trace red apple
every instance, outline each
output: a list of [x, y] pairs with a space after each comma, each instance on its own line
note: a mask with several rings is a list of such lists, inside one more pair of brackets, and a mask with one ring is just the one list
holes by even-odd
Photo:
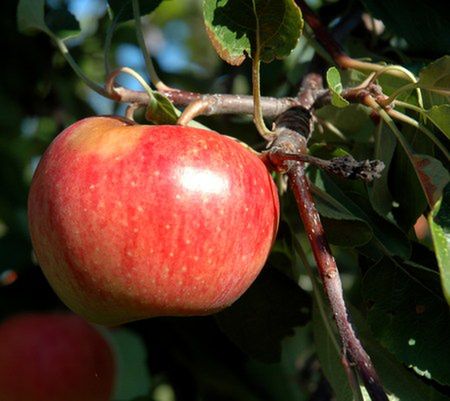
[[47, 278], [61, 299], [73, 310], [91, 321], [109, 325], [160, 315], [202, 315], [215, 312], [233, 303], [250, 285], [263, 267], [276, 234], [279, 214], [279, 206], [276, 188], [265, 166], [256, 155], [235, 141], [211, 131], [177, 126], [142, 126], [121, 118], [107, 117], [95, 117], [82, 120], [69, 127], [55, 139], [41, 160], [32, 182], [29, 198], [29, 221], [32, 240], [38, 260]]
[[65, 314], [25, 314], [12, 317], [0, 324], [0, 401], [110, 401], [114, 384], [115, 366], [112, 352], [108, 344], [96, 330], [78, 316]]

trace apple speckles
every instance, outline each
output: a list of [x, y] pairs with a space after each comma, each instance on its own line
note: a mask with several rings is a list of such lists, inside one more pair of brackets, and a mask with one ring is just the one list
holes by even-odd
[[199, 255], [198, 257], [197, 255], [193, 257], [194, 261], [197, 261], [195, 262], [199, 261], [200, 257], [199, 259]]
[[138, 205], [137, 208], [136, 208], [139, 213], [143, 213], [144, 211], [144, 209], [142, 205]]
[[175, 197], [178, 201], [179, 200], [181, 199], [181, 195], [180, 194], [176, 194]]
[[185, 242], [186, 245], [190, 245], [191, 244], [191, 240], [190, 239], [186, 239]]
[[133, 231], [133, 233], [138, 233], [139, 231], [139, 229], [138, 228], [134, 228]]
[[121, 201], [116, 201], [116, 203], [117, 207], [122, 208], [123, 208], [123, 202]]
[[153, 175], [158, 177], [159, 175], [160, 177], [160, 171], [156, 170], [154, 172], [153, 170]]
[[136, 181], [131, 181], [130, 183], [131, 187], [136, 187], [137, 185]]
[[182, 266], [181, 268], [181, 272], [186, 272], [187, 271], [187, 267], [186, 266]]
[[128, 257], [132, 257], [133, 255], [133, 251], [132, 253], [129, 249], [126, 253]]
[[169, 255], [170, 258], [173, 258], [174, 257], [174, 253], [172, 252], [170, 252]]
[[95, 184], [91, 184], [89, 187], [89, 190], [93, 191], [95, 189], [96, 185]]
[[166, 224], [165, 227], [166, 230], [170, 230], [171, 227], [170, 224]]

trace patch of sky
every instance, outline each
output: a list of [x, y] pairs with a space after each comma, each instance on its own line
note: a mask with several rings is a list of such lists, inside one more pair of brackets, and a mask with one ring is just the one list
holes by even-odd
[[201, 67], [189, 61], [189, 54], [186, 48], [186, 41], [189, 35], [190, 30], [188, 25], [184, 21], [178, 20], [173, 20], [166, 23], [163, 29], [163, 34], [165, 41], [165, 43], [161, 50], [157, 55], [157, 61], [161, 68], [170, 73], [177, 73], [188, 69], [197, 72], [201, 72]]
[[86, 18], [99, 17], [103, 16], [106, 10], [107, 4], [105, 0], [68, 0], [68, 8], [71, 13], [80, 21]]

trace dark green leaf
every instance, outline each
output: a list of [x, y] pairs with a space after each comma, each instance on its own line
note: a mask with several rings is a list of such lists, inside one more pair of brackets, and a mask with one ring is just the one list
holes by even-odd
[[[325, 192], [316, 196], [319, 201], [328, 203], [328, 207], [340, 213], [350, 214], [356, 219], [364, 221], [373, 231], [373, 239], [371, 242], [371, 246], [379, 255], [383, 254], [396, 255], [404, 258], [408, 258], [411, 252], [409, 242], [402, 231], [397, 227], [378, 215], [374, 213], [368, 201], [356, 193], [344, 191], [330, 178], [325, 173], [320, 173], [315, 176], [314, 183]], [[323, 206], [319, 206], [319, 209], [324, 213]]]
[[61, 8], [51, 9], [45, 14], [45, 0], [20, 0], [18, 6], [17, 15], [18, 27], [21, 32], [26, 32], [32, 30], [37, 30], [42, 31], [52, 36], [54, 35], [61, 39], [66, 39], [78, 35], [80, 32], [80, 27], [78, 22], [73, 15], [69, 12], [67, 8]]
[[429, 110], [425, 112], [427, 117], [450, 139], [450, 105], [446, 104], [444, 105], [434, 106]]
[[149, 392], [151, 382], [149, 372], [146, 363], [146, 358], [147, 352], [144, 344], [140, 337], [126, 329], [116, 329], [107, 332], [106, 335], [113, 347], [117, 364], [118, 371], [114, 394], [114, 400], [124, 401], [147, 395]]
[[366, 350], [371, 358], [383, 384], [389, 392], [388, 396], [390, 401], [449, 401], [449, 399], [438, 392], [418, 378], [414, 373], [403, 365], [389, 352], [374, 339], [372, 334], [367, 326], [366, 322], [358, 311], [349, 304], [349, 311], [358, 334]]
[[45, 23], [44, 10], [45, 0], [20, 0], [18, 5], [17, 14], [17, 19], [18, 27], [19, 31], [24, 32], [31, 30], [38, 30], [48, 32], [48, 29]]
[[376, 179], [370, 187], [369, 185], [369, 199], [374, 209], [382, 216], [387, 216], [392, 208], [393, 199], [388, 187], [388, 176], [397, 141], [395, 137], [385, 124], [381, 124], [376, 128], [375, 141], [375, 158], [384, 162], [385, 167], [380, 178]]
[[296, 45], [302, 30], [303, 22], [300, 11], [293, 0], [204, 0], [203, 10], [205, 23], [208, 35], [216, 51], [222, 59], [233, 65], [240, 65], [248, 55], [252, 57], [256, 50], [256, 35], [259, 33], [261, 61], [269, 62], [276, 58], [279, 59], [287, 56]]
[[[130, 20], [134, 18], [132, 4], [131, 0], [108, 0], [108, 5], [114, 16], [118, 16], [118, 22], [122, 22]], [[139, 0], [139, 7], [141, 15], [147, 15], [154, 11], [163, 1], [169, 1], [167, 0]]]
[[353, 401], [353, 395], [345, 372], [342, 365], [342, 355], [340, 347], [340, 342], [334, 328], [334, 324], [328, 307], [324, 307], [326, 301], [320, 293], [320, 298], [322, 310], [318, 306], [317, 302], [313, 302], [313, 312], [312, 316], [314, 339], [317, 353], [323, 373], [329, 382], [338, 401]]
[[[364, 106], [353, 104], [351, 104], [347, 107], [343, 108], [339, 108], [331, 106], [326, 106], [318, 110], [317, 111], [317, 115], [320, 119], [325, 121], [339, 130], [339, 131], [345, 138], [359, 143], [368, 141], [373, 134], [373, 124], [368, 117], [369, 117], [369, 111]], [[326, 139], [332, 140], [336, 140], [336, 134], [325, 126]]]
[[450, 46], [450, 37], [448, 28], [450, 25], [450, 17], [445, 2], [434, 1], [406, 0], [361, 0], [374, 17], [382, 20], [389, 30], [404, 38], [408, 43], [410, 49], [414, 51], [431, 52], [438, 54], [443, 54], [447, 53]]
[[449, 267], [450, 259], [450, 185], [447, 185], [444, 190], [442, 199], [437, 202], [429, 217], [429, 222], [435, 251], [441, 275], [441, 280], [443, 291], [448, 303], [450, 304], [450, 271]]
[[407, 155], [402, 147], [397, 145], [391, 164], [389, 179], [389, 187], [394, 199], [398, 206], [393, 209], [393, 213], [398, 224], [407, 232], [414, 224], [419, 216], [423, 214], [427, 205], [427, 201], [417, 176], [413, 168]]
[[438, 274], [434, 271], [419, 265], [411, 263], [400, 264], [391, 259], [385, 258], [379, 263], [372, 267], [365, 276], [363, 282], [363, 294], [369, 307], [369, 321], [374, 334], [382, 344], [408, 366], [413, 366], [425, 376], [446, 384], [450, 384], [450, 338], [448, 334], [450, 330], [450, 311], [447, 304], [442, 296]]
[[79, 23], [73, 15], [66, 9], [51, 9], [45, 16], [45, 22], [49, 29], [61, 39], [65, 39], [76, 36], [80, 33], [80, 27]]
[[281, 350], [281, 340], [285, 337], [293, 334], [293, 328], [304, 324], [309, 320], [310, 308], [310, 296], [305, 292], [294, 282], [282, 273], [272, 268], [265, 268], [247, 292], [229, 308], [216, 315], [219, 325], [226, 335], [244, 351], [253, 357], [266, 362], [274, 362], [280, 360]]
[[326, 75], [327, 83], [332, 95], [332, 99], [331, 101], [334, 106], [341, 108], [347, 107], [350, 103], [340, 95], [343, 88], [339, 72], [334, 66], [328, 69]]
[[370, 226], [363, 220], [358, 218], [354, 215], [345, 210], [338, 210], [325, 200], [318, 198], [316, 204], [318, 210], [322, 218], [322, 222], [326, 231], [328, 240], [335, 245], [355, 247], [356, 246], [361, 246], [370, 241], [373, 236], [373, 232]]

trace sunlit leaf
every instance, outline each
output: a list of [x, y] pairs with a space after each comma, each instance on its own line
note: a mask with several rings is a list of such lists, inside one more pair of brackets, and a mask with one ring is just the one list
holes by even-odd
[[300, 10], [293, 0], [204, 0], [203, 10], [205, 23], [208, 35], [216, 51], [222, 59], [233, 65], [240, 65], [247, 56], [252, 57], [256, 49], [256, 35], [259, 33], [261, 61], [269, 62], [276, 58], [286, 57], [296, 45], [301, 33], [303, 24]]
[[450, 105], [446, 104], [444, 105], [434, 106], [429, 110], [425, 112], [427, 117], [450, 139]]
[[[427, 107], [448, 103], [450, 103], [450, 56], [447, 55], [429, 64], [420, 71], [419, 78], [419, 86], [429, 90], [424, 91], [425, 100], [427, 100]], [[442, 89], [444, 92], [440, 93], [438, 92]], [[438, 91], [437, 93], [432, 91]]]
[[348, 106], [349, 102], [340, 95], [343, 88], [339, 72], [334, 66], [328, 69], [326, 76], [327, 82], [330, 92], [331, 90], [332, 97], [331, 101], [334, 106], [341, 108]]

